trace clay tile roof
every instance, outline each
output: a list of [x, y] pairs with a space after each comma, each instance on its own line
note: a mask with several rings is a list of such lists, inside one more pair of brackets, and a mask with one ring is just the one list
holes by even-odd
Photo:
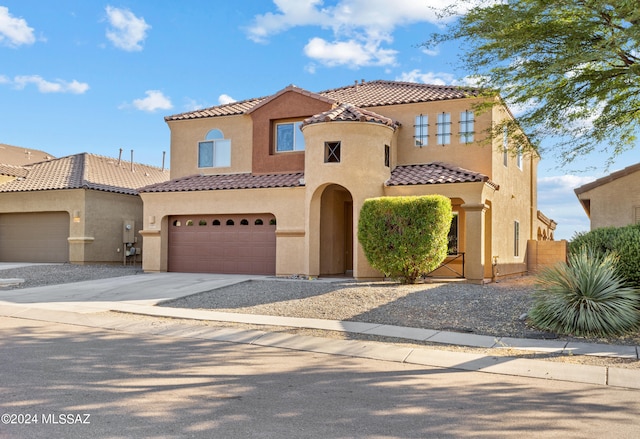
[[294, 86], [289, 86], [273, 95], [266, 97], [251, 99], [165, 117], [165, 121], [194, 119], [201, 118], [245, 114], [249, 113], [258, 106], [263, 104], [285, 92], [293, 90], [337, 104], [348, 103], [360, 108], [413, 103], [467, 98], [479, 96], [479, 89], [405, 82], [377, 80], [375, 81], [357, 83], [349, 86], [313, 93]]
[[193, 119], [222, 116], [240, 115], [248, 112], [261, 102], [268, 98], [256, 98], [212, 107], [200, 110], [187, 112], [165, 117], [165, 121], [184, 120]]
[[345, 103], [335, 108], [311, 117], [305, 120], [302, 125], [303, 126], [316, 123], [340, 121], [350, 121], [371, 122], [378, 123], [392, 127], [395, 130], [400, 124], [400, 123], [389, 118], [368, 110], [361, 109], [351, 104]]
[[417, 185], [478, 182], [486, 182], [498, 189], [498, 185], [490, 181], [489, 177], [483, 174], [440, 162], [433, 162], [433, 163], [413, 165], [399, 166], [394, 169], [391, 174], [391, 178], [385, 183], [388, 186]]
[[15, 146], [0, 143], [0, 163], [7, 165], [14, 165], [18, 166], [36, 163], [54, 158], [53, 156], [43, 151], [34, 149]]
[[101, 156], [84, 153], [69, 156], [24, 166], [28, 175], [0, 185], [0, 192], [21, 192], [64, 189], [74, 189], [81, 188], [128, 194], [137, 194], [137, 189], [150, 184], [169, 180], [168, 170], [140, 164], [128, 162]]
[[163, 183], [156, 184], [140, 189], [140, 193], [155, 192], [176, 192], [193, 191], [216, 190], [241, 189], [274, 188], [297, 187], [304, 185], [304, 173], [280, 174], [272, 174], [258, 175], [247, 173], [240, 174], [202, 175], [194, 175], [173, 180]]
[[25, 167], [21, 166], [17, 166], [5, 164], [0, 164], [0, 175], [10, 176], [15, 177], [26, 177], [28, 171]]
[[362, 82], [349, 86], [325, 91], [318, 94], [331, 98], [338, 102], [347, 102], [359, 107], [369, 107], [444, 100], [457, 99], [479, 96], [479, 89], [453, 86], [442, 86], [426, 84], [406, 82], [376, 80], [378, 81]]

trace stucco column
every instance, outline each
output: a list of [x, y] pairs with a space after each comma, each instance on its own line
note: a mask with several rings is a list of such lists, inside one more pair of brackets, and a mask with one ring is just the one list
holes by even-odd
[[484, 279], [485, 253], [485, 213], [488, 208], [487, 204], [481, 203], [475, 204], [464, 204], [461, 206], [465, 212], [465, 276], [468, 281], [475, 283], [482, 283]]

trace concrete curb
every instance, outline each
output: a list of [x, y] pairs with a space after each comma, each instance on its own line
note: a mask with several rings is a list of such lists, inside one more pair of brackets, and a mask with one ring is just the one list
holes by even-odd
[[[553, 380], [636, 389], [640, 389], [640, 369], [627, 369], [484, 355], [440, 350], [427, 348], [421, 349], [393, 346], [385, 343], [354, 340], [339, 340], [234, 328], [214, 328], [175, 323], [154, 328], [147, 324], [113, 316], [99, 316], [53, 309], [45, 309], [16, 305], [8, 305], [5, 301], [0, 312], [1, 316], [66, 324], [111, 330], [134, 334], [185, 338], [256, 345], [260, 346], [413, 364], [433, 367]], [[426, 336], [431, 341], [440, 331], [430, 335], [430, 330], [425, 330], [352, 322], [343, 322], [261, 316], [178, 309], [179, 311], [165, 312], [176, 309], [120, 303], [111, 308], [118, 311], [164, 317], [201, 319], [214, 313], [217, 318], [212, 320], [282, 326], [284, 320], [298, 328], [321, 321], [323, 329], [393, 336], [404, 335]], [[443, 340], [463, 341], [447, 334], [437, 338]], [[473, 338], [477, 343], [489, 344], [484, 338]], [[471, 334], [458, 334], [467, 337]]]

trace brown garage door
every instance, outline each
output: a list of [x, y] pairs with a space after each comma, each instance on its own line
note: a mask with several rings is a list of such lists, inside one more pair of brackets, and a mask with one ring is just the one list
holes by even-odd
[[274, 275], [276, 258], [275, 219], [272, 214], [248, 215], [225, 215], [177, 216], [171, 217], [169, 223], [168, 270], [175, 272], [257, 274]]
[[0, 262], [42, 262], [63, 263], [69, 261], [68, 239], [69, 235], [69, 214], [65, 212], [47, 212], [43, 213], [16, 213], [0, 215]]

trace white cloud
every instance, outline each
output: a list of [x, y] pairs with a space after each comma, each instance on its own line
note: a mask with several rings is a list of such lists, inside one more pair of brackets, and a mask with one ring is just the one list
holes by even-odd
[[107, 6], [106, 8], [107, 18], [111, 27], [107, 29], [106, 34], [107, 38], [118, 48], [128, 51], [141, 51], [142, 47], [141, 43], [147, 38], [147, 31], [152, 27], [145, 22], [144, 18], [138, 18], [129, 9], [123, 9]]
[[339, 0], [334, 6], [325, 6], [322, 0], [274, 0], [277, 11], [254, 16], [254, 23], [247, 30], [247, 34], [250, 39], [257, 42], [266, 42], [270, 36], [277, 34], [297, 26], [313, 26], [332, 30], [335, 41], [329, 42], [319, 37], [311, 38], [305, 48], [305, 54], [316, 61], [329, 66], [348, 65], [355, 68], [367, 65], [391, 65], [395, 63], [396, 51], [382, 47], [393, 41], [392, 32], [399, 26], [423, 22], [443, 25], [444, 19], [438, 17], [436, 10], [457, 2], [453, 0], [396, 0], [392, 2], [385, 0]]
[[173, 108], [173, 106], [169, 98], [165, 96], [161, 91], [157, 90], [147, 90], [145, 93], [147, 97], [139, 99], [135, 99], [132, 103], [133, 107], [139, 110], [149, 112], [154, 112], [158, 110], [167, 110]]
[[11, 15], [8, 8], [4, 6], [0, 6], [0, 43], [12, 47], [16, 47], [23, 44], [32, 44], [35, 42], [34, 29], [28, 26], [27, 22], [22, 18], [16, 18]]
[[555, 239], [565, 239], [570, 240], [576, 232], [588, 231], [590, 227], [589, 219], [581, 205], [574, 191], [577, 188], [596, 179], [590, 176], [563, 175], [543, 177], [538, 179], [538, 208], [543, 214], [557, 222], [558, 226], [555, 235]]
[[230, 96], [226, 94], [221, 94], [218, 99], [219, 104], [222, 105], [232, 103], [237, 101], [237, 100]]
[[458, 78], [453, 74], [445, 72], [423, 72], [417, 69], [415, 69], [409, 72], [404, 72], [397, 76], [396, 80], [401, 81], [422, 83], [434, 85], [449, 85], [473, 87], [477, 86], [477, 82], [471, 77]]
[[26, 75], [22, 76], [16, 76], [12, 81], [5, 77], [4, 80], [0, 80], [0, 83], [4, 83], [13, 84], [16, 89], [23, 89], [30, 84], [34, 84], [41, 93], [62, 93], [83, 94], [91, 87], [86, 83], [82, 83], [76, 80], [69, 82], [59, 79], [54, 80], [56, 81], [48, 81], [38, 75]]
[[345, 65], [351, 67], [356, 67], [374, 65], [386, 65], [394, 63], [397, 51], [389, 49], [382, 49], [379, 42], [362, 43], [354, 40], [329, 42], [317, 37], [310, 40], [304, 49], [305, 54], [309, 57], [323, 64], [330, 66]]

